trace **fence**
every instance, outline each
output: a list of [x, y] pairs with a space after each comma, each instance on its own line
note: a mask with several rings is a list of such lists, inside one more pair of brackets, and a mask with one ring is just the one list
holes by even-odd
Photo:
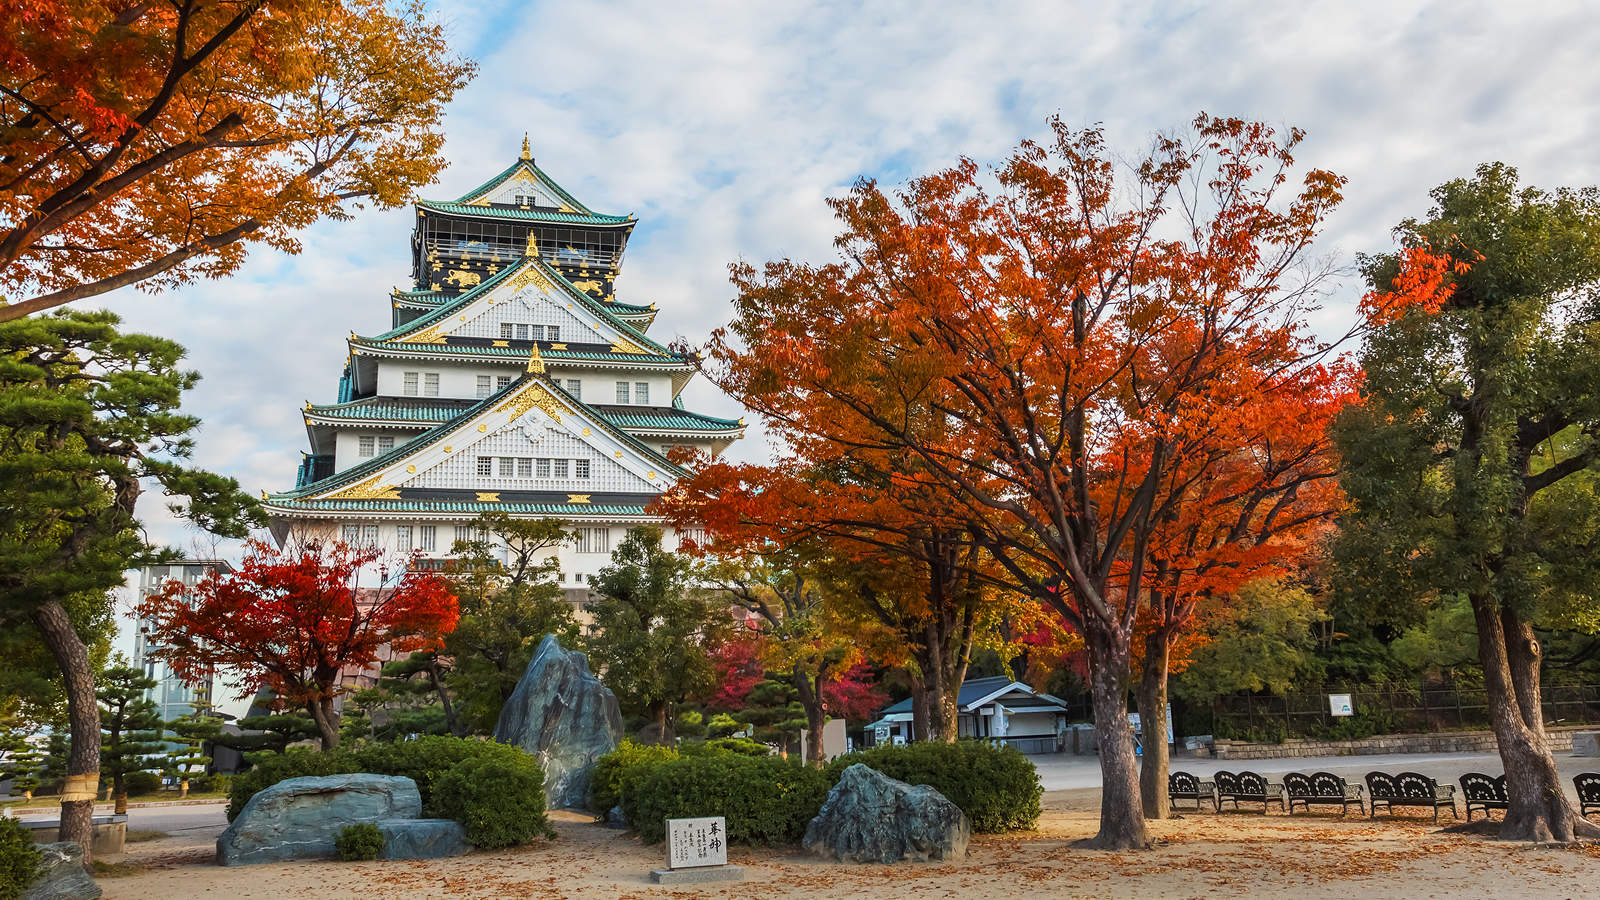
[[[1324, 737], [1347, 722], [1368, 734], [1413, 733], [1489, 728], [1486, 694], [1482, 688], [1388, 685], [1376, 687], [1330, 687], [1324, 692], [1290, 694], [1286, 696], [1235, 695], [1216, 699], [1212, 707], [1212, 734], [1236, 736], [1274, 734], [1290, 737]], [[1548, 724], [1600, 724], [1600, 684], [1582, 685], [1546, 685], [1542, 691], [1544, 719]], [[1330, 713], [1329, 694], [1351, 694], [1353, 717], [1335, 717]]]

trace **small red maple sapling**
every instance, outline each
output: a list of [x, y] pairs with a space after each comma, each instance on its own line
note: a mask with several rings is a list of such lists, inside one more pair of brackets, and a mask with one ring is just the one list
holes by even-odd
[[[317, 723], [323, 749], [335, 748], [340, 737], [334, 702], [343, 689], [339, 682], [343, 669], [371, 667], [383, 646], [397, 652], [437, 649], [459, 620], [458, 604], [447, 580], [435, 573], [415, 570], [411, 557], [389, 558], [380, 550], [334, 542], [306, 541], [281, 549], [253, 540], [239, 569], [229, 573], [213, 572], [190, 588], [175, 580], [137, 605], [137, 614], [150, 621], [148, 636], [157, 658], [166, 660], [178, 676], [193, 683], [222, 668], [245, 697], [265, 687], [283, 702], [303, 706]], [[359, 588], [363, 574], [377, 574], [377, 587]]]

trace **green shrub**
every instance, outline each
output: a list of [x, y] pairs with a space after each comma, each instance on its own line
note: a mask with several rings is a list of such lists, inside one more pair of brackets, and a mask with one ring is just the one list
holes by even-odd
[[433, 735], [403, 742], [367, 744], [357, 749], [352, 754], [358, 768], [350, 770], [385, 775], [410, 777], [415, 781], [421, 795], [425, 812], [429, 815], [437, 814], [435, 782], [460, 762], [470, 759], [497, 759], [515, 767], [525, 761], [537, 767], [537, 763], [527, 753], [515, 746], [489, 741]]
[[336, 837], [335, 844], [339, 859], [346, 861], [357, 861], [376, 860], [382, 853], [385, 846], [385, 838], [378, 826], [370, 823], [360, 823], [344, 826]]
[[771, 749], [766, 745], [750, 738], [728, 738], [716, 738], [705, 741], [699, 747], [705, 751], [726, 752], [747, 756], [762, 757], [771, 755]]
[[628, 822], [644, 841], [654, 843], [664, 839], [666, 818], [725, 816], [728, 843], [771, 845], [797, 843], [825, 800], [830, 784], [825, 772], [775, 757], [754, 757], [720, 751], [686, 756], [656, 764], [636, 788], [624, 787], [623, 800]]
[[42, 857], [28, 830], [17, 821], [9, 818], [0, 818], [0, 900], [18, 900], [26, 888], [36, 879]]
[[638, 743], [626, 737], [616, 748], [598, 759], [591, 771], [588, 804], [598, 821], [604, 821], [612, 808], [623, 804], [624, 793], [629, 793], [658, 765], [678, 757], [678, 752], [670, 747]]
[[192, 793], [208, 793], [212, 792], [229, 793], [234, 776], [220, 773], [198, 775], [190, 779], [190, 788]]
[[140, 796], [160, 792], [162, 785], [162, 777], [156, 773], [147, 771], [139, 771], [126, 774], [124, 784], [129, 796]]
[[953, 743], [917, 742], [902, 746], [885, 745], [840, 757], [828, 765], [828, 784], [835, 784], [844, 768], [859, 762], [907, 784], [931, 786], [964, 811], [974, 832], [987, 833], [1033, 828], [1040, 814], [1042, 789], [1032, 762], [1013, 747], [997, 747], [986, 742], [969, 740]]
[[434, 787], [434, 807], [437, 813], [463, 824], [468, 842], [479, 849], [496, 849], [526, 843], [538, 835], [552, 839], [556, 836], [546, 817], [543, 773], [533, 757], [519, 751], [517, 756], [492, 756], [462, 759], [436, 780]]

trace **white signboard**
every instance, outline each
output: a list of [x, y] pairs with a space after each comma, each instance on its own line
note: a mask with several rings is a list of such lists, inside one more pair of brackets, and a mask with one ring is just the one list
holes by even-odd
[[667, 820], [667, 834], [668, 866], [673, 869], [727, 865], [727, 858], [725, 817], [713, 817]]
[[1331, 716], [1353, 716], [1352, 694], [1329, 694], [1330, 712]]

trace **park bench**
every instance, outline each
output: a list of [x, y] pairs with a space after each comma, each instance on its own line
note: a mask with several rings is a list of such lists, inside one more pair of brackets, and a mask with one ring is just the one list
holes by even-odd
[[1292, 814], [1297, 803], [1309, 812], [1310, 804], [1340, 804], [1342, 816], [1347, 814], [1349, 802], [1357, 803], [1358, 812], [1364, 811], [1362, 796], [1363, 788], [1359, 785], [1350, 785], [1344, 778], [1328, 772], [1317, 772], [1309, 775], [1298, 773], [1289, 773], [1284, 776], [1283, 783], [1288, 799], [1288, 813]]
[[1507, 810], [1509, 805], [1505, 776], [1492, 777], [1482, 773], [1468, 773], [1461, 776], [1460, 780], [1466, 813], [1467, 821], [1471, 822], [1474, 809], [1484, 810], [1487, 818], [1489, 809]]
[[1580, 800], [1580, 815], [1587, 816], [1594, 812], [1600, 812], [1600, 773], [1583, 773], [1574, 777], [1574, 784]]
[[1231, 800], [1237, 810], [1241, 801], [1262, 803], [1265, 815], [1269, 804], [1276, 803], [1283, 809], [1283, 798], [1281, 785], [1269, 783], [1262, 775], [1247, 770], [1236, 774], [1228, 771], [1220, 771], [1214, 774], [1216, 789], [1215, 795], [1218, 812], [1222, 803]]
[[1396, 806], [1411, 806], [1432, 807], [1434, 814], [1434, 822], [1438, 820], [1439, 809], [1444, 806], [1450, 809], [1453, 817], [1459, 818], [1454, 801], [1455, 785], [1439, 785], [1435, 779], [1413, 772], [1403, 772], [1394, 776], [1381, 772], [1371, 772], [1366, 775], [1372, 817], [1376, 816], [1379, 806], [1387, 806], [1392, 816]]
[[1200, 779], [1192, 773], [1178, 771], [1169, 773], [1169, 802], [1173, 810], [1178, 809], [1177, 800], [1194, 800], [1196, 810], [1200, 810], [1202, 802], [1208, 800], [1217, 806], [1214, 782]]

